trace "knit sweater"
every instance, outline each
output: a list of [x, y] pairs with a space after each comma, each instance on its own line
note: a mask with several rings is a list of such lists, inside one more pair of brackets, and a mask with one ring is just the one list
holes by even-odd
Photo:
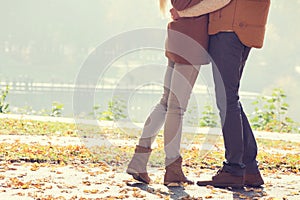
[[210, 13], [219, 9], [227, 5], [232, 0], [205, 0], [201, 1], [197, 4], [184, 10], [178, 10], [178, 13], [180, 17], [192, 17], [199, 16], [205, 14]]

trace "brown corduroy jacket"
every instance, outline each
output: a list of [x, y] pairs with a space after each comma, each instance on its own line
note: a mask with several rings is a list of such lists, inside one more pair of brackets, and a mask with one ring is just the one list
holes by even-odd
[[[210, 63], [209, 62], [208, 56], [206, 51], [208, 47], [208, 15], [203, 15], [199, 17], [180, 18], [169, 23], [168, 26], [168, 34], [166, 44], [166, 56], [171, 60], [178, 63], [185, 64], [189, 64], [198, 65]], [[171, 0], [173, 7], [177, 10], [183, 10], [197, 4], [203, 0]]]
[[265, 28], [269, 11], [270, 4], [270, 0], [232, 0], [228, 5], [217, 11], [210, 13], [209, 18], [209, 35], [213, 35], [219, 32], [228, 31], [233, 31], [236, 33], [243, 44], [249, 47], [262, 48], [265, 34]]

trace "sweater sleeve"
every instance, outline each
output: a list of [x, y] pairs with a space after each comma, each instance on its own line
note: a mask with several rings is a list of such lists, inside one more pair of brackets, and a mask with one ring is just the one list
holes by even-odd
[[182, 11], [183, 10], [191, 7], [198, 4], [202, 1], [204, 0], [171, 0], [171, 3], [174, 8], [178, 11]]
[[[194, 17], [209, 13], [220, 9], [230, 3], [231, 0], [204, 0], [202, 1], [201, 1], [197, 4], [187, 8], [183, 10], [178, 10], [178, 13], [180, 17]], [[176, 9], [175, 6], [174, 8]]]

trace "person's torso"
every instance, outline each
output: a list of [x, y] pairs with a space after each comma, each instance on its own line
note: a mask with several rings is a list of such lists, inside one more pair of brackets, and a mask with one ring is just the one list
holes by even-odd
[[232, 0], [228, 5], [221, 9], [209, 14], [209, 34], [211, 35], [215, 34], [219, 32], [230, 31], [234, 31], [238, 36], [242, 43], [246, 45], [246, 46], [259, 48], [262, 47], [264, 38], [265, 31], [265, 27], [267, 20], [270, 4], [270, 0]]
[[168, 35], [167, 39], [166, 48], [167, 52], [166, 53], [167, 57], [173, 61], [178, 63], [189, 64], [196, 64], [194, 65], [203, 64], [208, 64], [209, 60], [207, 55], [208, 43], [209, 39], [208, 32], [208, 15], [204, 15], [200, 17], [186, 18], [182, 18], [173, 21], [168, 24]]
[[[199, 17], [183, 18], [172, 21], [168, 24], [168, 35], [166, 49], [166, 54], [168, 58], [175, 62], [187, 64], [206, 64], [209, 62], [206, 53], [207, 48], [208, 50], [208, 39], [209, 41], [208, 32], [208, 15], [203, 15]], [[171, 0], [173, 7], [177, 10], [183, 10], [201, 2], [201, 0]]]

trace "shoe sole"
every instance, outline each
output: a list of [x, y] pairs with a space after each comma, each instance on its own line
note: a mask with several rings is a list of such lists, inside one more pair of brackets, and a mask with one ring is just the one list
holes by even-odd
[[177, 187], [187, 185], [192, 185], [195, 183], [191, 181], [187, 182], [181, 181], [183, 182], [164, 182], [164, 185], [168, 187]]
[[[263, 184], [264, 186], [264, 182], [262, 181], [255, 181], [257, 182], [253, 181], [252, 183], [247, 181], [245, 181], [244, 185], [248, 187], [262, 187]], [[254, 182], [256, 183], [253, 183]]]
[[149, 184], [151, 182], [148, 182], [143, 179], [139, 176], [139, 172], [138, 174], [135, 170], [127, 169], [126, 173], [130, 175], [132, 175], [132, 177], [136, 180], [146, 184]]
[[259, 188], [264, 187], [262, 185], [264, 184], [245, 184], [244, 183], [245, 187], [250, 187]]
[[164, 183], [165, 186], [170, 187], [178, 187], [183, 186], [183, 183], [173, 182], [167, 182], [169, 183]]
[[197, 182], [197, 185], [200, 186], [207, 186], [209, 185], [215, 187], [225, 188], [229, 187], [239, 189], [244, 187], [244, 184], [240, 184], [224, 183], [215, 183], [211, 181], [204, 181], [200, 182]]

